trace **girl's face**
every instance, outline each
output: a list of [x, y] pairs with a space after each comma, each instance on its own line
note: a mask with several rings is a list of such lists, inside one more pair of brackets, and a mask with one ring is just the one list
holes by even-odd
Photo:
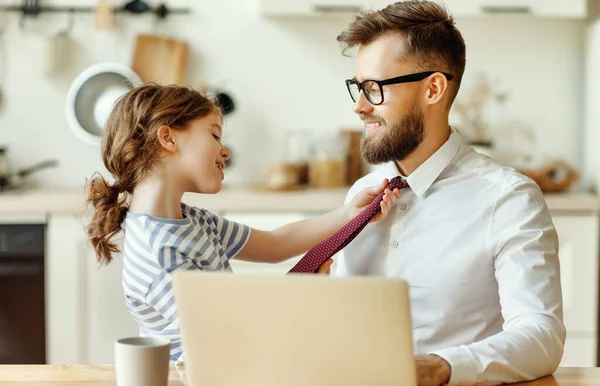
[[187, 129], [174, 131], [173, 136], [179, 150], [178, 168], [181, 168], [177, 172], [182, 178], [185, 191], [200, 193], [217, 193], [221, 189], [224, 176], [225, 161], [229, 158], [230, 154], [223, 146], [221, 142], [222, 134], [222, 119], [218, 114], [214, 113], [192, 121]]

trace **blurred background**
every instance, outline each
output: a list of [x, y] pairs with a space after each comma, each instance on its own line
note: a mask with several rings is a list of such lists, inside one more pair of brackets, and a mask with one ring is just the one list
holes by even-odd
[[[233, 154], [226, 169], [225, 190], [216, 196], [188, 195], [188, 202], [257, 228], [268, 229], [323, 213], [342, 204], [349, 185], [372, 169], [361, 161], [357, 146], [362, 134], [362, 124], [355, 114], [343, 80], [354, 76], [354, 59], [342, 55], [336, 38], [358, 11], [388, 5], [382, 0], [188, 0], [155, 1], [79, 0], [0, 0], [0, 272], [0, 363], [112, 363], [113, 340], [138, 332], [123, 303], [119, 257], [108, 267], [99, 267], [85, 238], [84, 183], [96, 170], [106, 175], [98, 143], [110, 104], [132, 84], [148, 80], [189, 85], [203, 89], [227, 106], [223, 141]], [[597, 0], [446, 0], [466, 41], [467, 67], [460, 92], [451, 115], [451, 124], [460, 132], [465, 143], [531, 176], [543, 189], [561, 240], [561, 269], [568, 336], [563, 365], [597, 366], [598, 225], [600, 176], [600, 82], [600, 29]], [[276, 266], [236, 263], [235, 272], [283, 274], [296, 260]]]

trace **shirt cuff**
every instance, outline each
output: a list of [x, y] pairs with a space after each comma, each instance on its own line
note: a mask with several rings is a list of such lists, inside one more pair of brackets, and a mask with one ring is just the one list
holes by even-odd
[[477, 383], [480, 373], [479, 364], [477, 360], [467, 347], [463, 346], [458, 347], [452, 347], [427, 353], [438, 356], [446, 361], [451, 366], [451, 374], [450, 379], [447, 385], [451, 386], [458, 385], [468, 385]]

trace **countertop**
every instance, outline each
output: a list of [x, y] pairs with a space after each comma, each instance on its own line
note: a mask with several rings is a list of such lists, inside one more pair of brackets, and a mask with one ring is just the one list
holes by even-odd
[[[71, 365], [67, 366], [59, 365], [0, 365], [0, 386], [17, 385], [40, 386], [65, 385], [76, 386], [102, 386], [115, 385], [115, 375], [113, 366]], [[533, 386], [596, 386], [600, 384], [600, 368], [559, 368], [557, 372], [552, 376], [545, 377], [532, 382], [514, 384], [512, 385]], [[183, 367], [172, 367], [169, 378], [169, 386], [185, 385], [185, 372]]]
[[[342, 205], [348, 188], [324, 189], [308, 189], [284, 192], [276, 192], [260, 191], [252, 189], [238, 189], [226, 188], [216, 195], [194, 194], [186, 194], [183, 199], [188, 204], [205, 208], [215, 212], [294, 212], [315, 213], [328, 211]], [[36, 214], [41, 215], [64, 214], [82, 214], [85, 210], [85, 199], [84, 188], [79, 189], [33, 189], [22, 192], [10, 192], [0, 193], [0, 216]], [[576, 213], [588, 212], [600, 213], [600, 198], [594, 194], [582, 192], [580, 193], [550, 194], [545, 195], [550, 211]]]

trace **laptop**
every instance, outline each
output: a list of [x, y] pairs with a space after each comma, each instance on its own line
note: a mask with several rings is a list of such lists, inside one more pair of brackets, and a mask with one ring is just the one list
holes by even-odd
[[173, 272], [173, 283], [179, 318], [187, 381], [189, 386], [397, 386], [416, 386], [416, 374], [413, 350], [407, 283], [402, 280], [370, 277], [356, 277], [340, 278], [321, 275], [248, 275], [195, 271]]

